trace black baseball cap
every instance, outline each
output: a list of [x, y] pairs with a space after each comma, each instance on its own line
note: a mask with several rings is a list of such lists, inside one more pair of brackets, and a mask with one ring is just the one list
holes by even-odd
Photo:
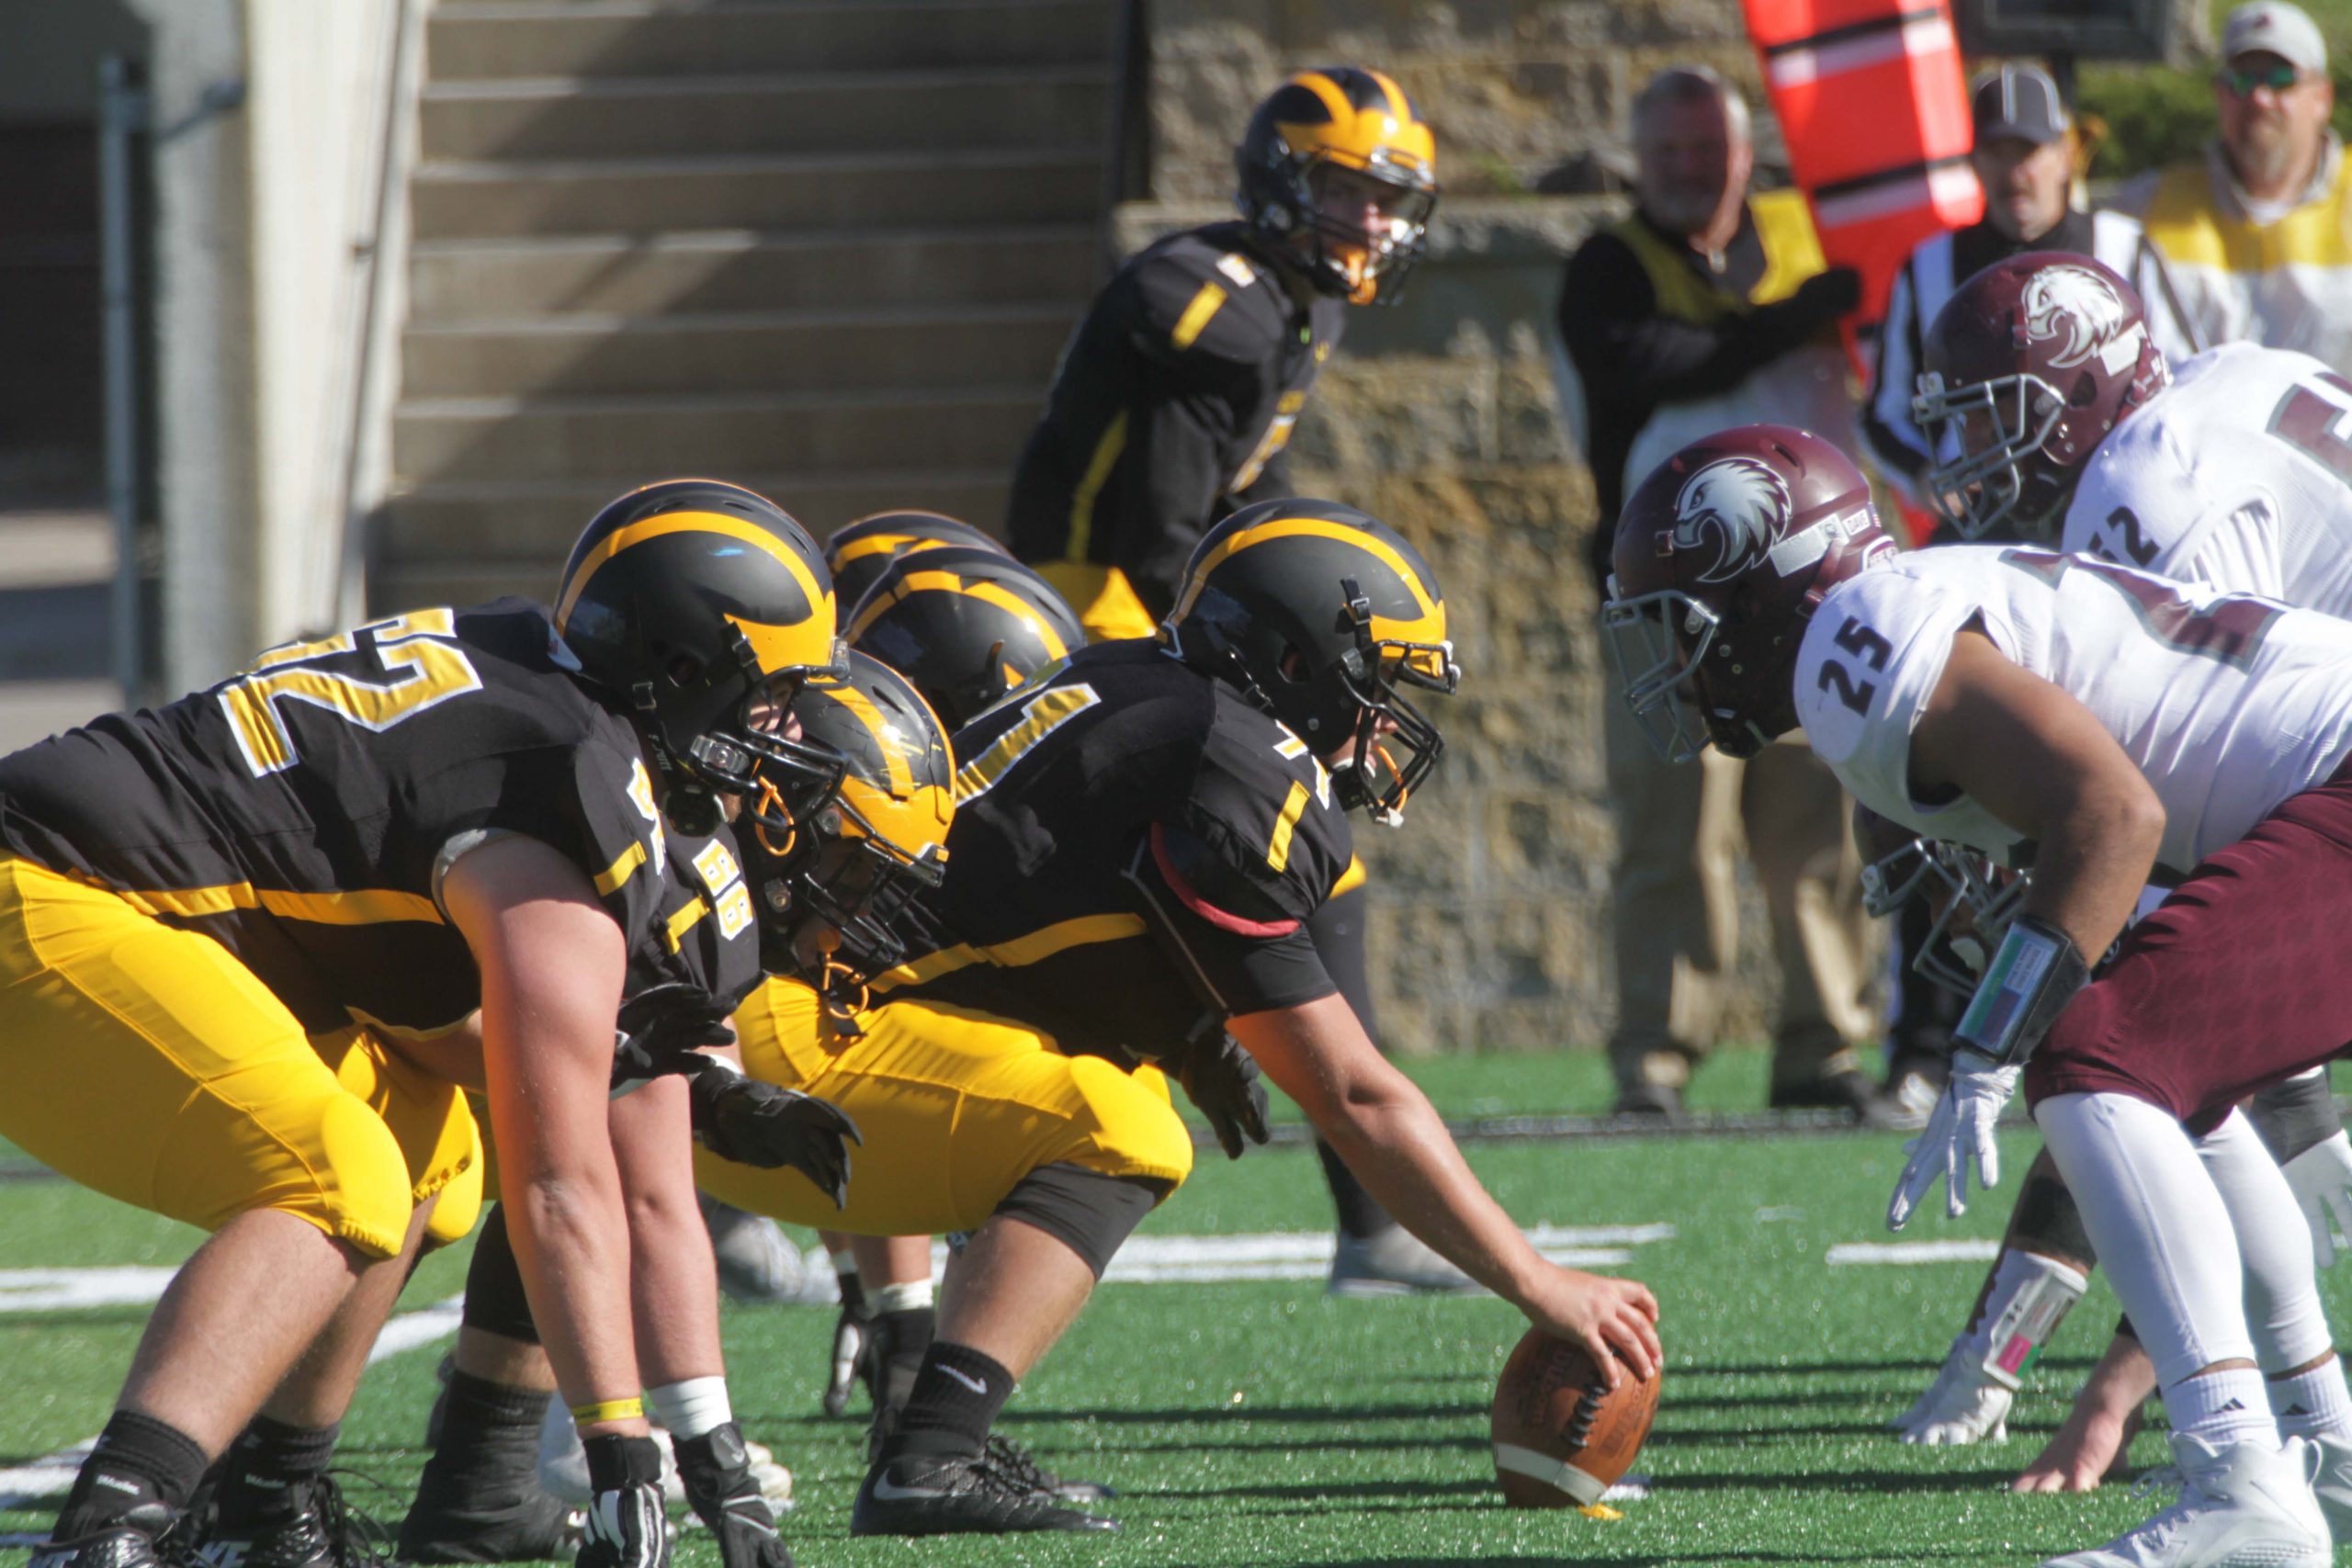
[[2068, 131], [2072, 123], [2052, 78], [2043, 70], [2030, 64], [2007, 64], [1978, 78], [1972, 94], [1972, 115], [1975, 139], [1979, 144], [2000, 139], [2020, 139], [2041, 146], [2058, 139]]

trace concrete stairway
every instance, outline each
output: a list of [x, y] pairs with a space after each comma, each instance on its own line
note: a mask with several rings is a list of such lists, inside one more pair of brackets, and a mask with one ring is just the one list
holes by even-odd
[[1061, 345], [1096, 281], [1096, 229], [1110, 109], [1113, 0], [440, 0], [429, 23], [400, 400], [393, 435], [394, 492], [372, 537], [370, 597], [379, 611], [515, 592], [546, 597], [573, 535], [602, 502], [633, 484], [689, 472], [736, 479], [767, 492], [818, 534], [888, 505], [927, 506], [995, 526], [1011, 471]]

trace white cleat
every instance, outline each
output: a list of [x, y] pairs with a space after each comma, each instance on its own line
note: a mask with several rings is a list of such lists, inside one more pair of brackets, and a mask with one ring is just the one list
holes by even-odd
[[2327, 1568], [2333, 1558], [2327, 1523], [2312, 1486], [2320, 1450], [2301, 1438], [2290, 1438], [2278, 1451], [2251, 1441], [2218, 1450], [2191, 1434], [2175, 1434], [2171, 1440], [2177, 1470], [2154, 1472], [2146, 1483], [2178, 1482], [2178, 1500], [2135, 1529], [2099, 1548], [2048, 1560], [2041, 1568]]
[[2352, 1439], [2324, 1434], [2311, 1442], [2321, 1455], [2313, 1489], [2334, 1540], [2352, 1544]]
[[1962, 1446], [2007, 1441], [2006, 1418], [2013, 1398], [2013, 1391], [2001, 1385], [1984, 1367], [1982, 1351], [1964, 1337], [1955, 1340], [1935, 1380], [1912, 1407], [1888, 1424], [1904, 1443], [1928, 1446]]
[[1425, 1293], [1468, 1293], [1483, 1289], [1474, 1280], [1402, 1227], [1394, 1224], [1367, 1238], [1339, 1235], [1327, 1293], [1336, 1297], [1353, 1298]]

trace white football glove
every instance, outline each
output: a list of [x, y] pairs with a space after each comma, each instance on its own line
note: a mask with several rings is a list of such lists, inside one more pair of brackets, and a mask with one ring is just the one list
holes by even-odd
[[1968, 1168], [1973, 1159], [1981, 1185], [1988, 1190], [1999, 1183], [1999, 1163], [1995, 1125], [2022, 1077], [2023, 1066], [2001, 1066], [1981, 1054], [1964, 1049], [1954, 1053], [1950, 1078], [1919, 1137], [1905, 1145], [1909, 1159], [1900, 1176], [1886, 1213], [1889, 1230], [1901, 1230], [1939, 1176], [1947, 1184], [1949, 1216], [1965, 1213]]
[[2352, 1251], [2352, 1140], [2342, 1130], [2305, 1151], [2280, 1168], [2297, 1199], [2312, 1234], [2316, 1261], [2322, 1269], [2330, 1267], [2340, 1250]]
[[2007, 1441], [2006, 1416], [2013, 1398], [2013, 1392], [1998, 1383], [1986, 1370], [1981, 1347], [1964, 1335], [1955, 1341], [1935, 1379], [1912, 1407], [1889, 1424], [1903, 1443], [1928, 1446], [1958, 1446]]

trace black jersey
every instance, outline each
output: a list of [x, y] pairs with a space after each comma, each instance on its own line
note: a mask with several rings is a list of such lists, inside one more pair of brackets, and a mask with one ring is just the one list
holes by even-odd
[[627, 987], [629, 996], [660, 984], [684, 981], [732, 1010], [762, 982], [759, 941], [752, 893], [743, 874], [741, 852], [729, 831], [724, 829], [708, 840], [671, 832], [668, 844], [668, 863], [650, 925], [631, 953]]
[[1227, 1017], [1305, 1002], [1334, 992], [1305, 927], [1351, 861], [1351, 830], [1322, 765], [1295, 735], [1225, 685], [1180, 663], [1148, 640], [1091, 646], [977, 718], [956, 736], [958, 808], [949, 835], [946, 880], [925, 902], [927, 953], [876, 980], [876, 1000], [910, 995], [1006, 1016], [1054, 1035], [1067, 1050], [1169, 1060]]
[[517, 599], [465, 610], [421, 610], [321, 641], [273, 649], [239, 677], [158, 709], [111, 715], [0, 760], [0, 841], [17, 854], [114, 888], [163, 920], [213, 935], [315, 1032], [359, 1021], [429, 1031], [456, 1023], [480, 1004], [480, 979], [468, 945], [435, 903], [435, 863], [453, 840], [476, 830], [512, 831], [545, 840], [584, 870], [635, 951], [646, 939], [661, 901], [667, 846], [650, 778], [630, 724], [590, 697], [542, 609]]
[[1100, 294], [1065, 351], [1042, 419], [1023, 452], [1012, 486], [1008, 529], [1015, 555], [1026, 561], [1080, 560], [1119, 569], [1156, 619], [1171, 608], [1190, 553], [1202, 534], [1241, 503], [1292, 493], [1282, 454], [1317, 372], [1342, 334], [1345, 304], [1319, 293], [1301, 307], [1243, 224], [1229, 221], [1168, 236], [1131, 258]]

